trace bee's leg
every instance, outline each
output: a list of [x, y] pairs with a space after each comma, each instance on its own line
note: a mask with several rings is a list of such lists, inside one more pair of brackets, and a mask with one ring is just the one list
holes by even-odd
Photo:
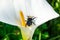
[[35, 25], [37, 25], [33, 22], [31, 22]]
[[27, 27], [27, 24], [25, 24], [25, 27]]
[[26, 24], [27, 20], [25, 20], [25, 24], [26, 22], [25, 27], [27, 27], [27, 22]]
[[37, 17], [35, 17], [31, 20], [33, 20]]

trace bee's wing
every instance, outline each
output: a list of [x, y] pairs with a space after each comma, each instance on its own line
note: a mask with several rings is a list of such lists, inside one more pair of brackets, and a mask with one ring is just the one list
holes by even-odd
[[37, 26], [38, 26], [46, 22], [59, 16], [53, 9], [47, 2], [46, 0], [33, 0], [31, 1], [32, 5], [32, 10], [34, 14], [34, 15], [36, 18], [36, 22], [35, 22]]

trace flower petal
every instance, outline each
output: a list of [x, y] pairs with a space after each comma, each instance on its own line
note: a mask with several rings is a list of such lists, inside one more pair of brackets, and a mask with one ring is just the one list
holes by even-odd
[[[30, 29], [30, 27], [21, 27], [21, 29], [20, 27], [23, 39], [25, 39], [25, 40], [33, 37], [33, 34], [35, 30], [31, 29], [33, 28]], [[33, 27], [33, 26], [32, 25], [32, 27]]]
[[38, 26], [48, 21], [57, 17], [59, 17], [59, 16], [53, 9], [47, 2], [46, 0], [32, 0], [32, 8], [34, 15], [36, 18], [36, 22], [35, 22], [37, 26]]
[[16, 16], [16, 14], [13, 4], [12, 0], [0, 0], [0, 21], [13, 25], [18, 25], [16, 21], [18, 20]]
[[19, 15], [19, 11], [22, 11], [24, 15], [25, 19], [27, 15], [25, 3], [25, 0], [14, 0], [14, 6], [17, 14]]

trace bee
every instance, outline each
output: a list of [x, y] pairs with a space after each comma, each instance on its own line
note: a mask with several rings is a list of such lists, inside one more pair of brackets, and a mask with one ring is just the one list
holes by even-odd
[[37, 17], [28, 16], [26, 24], [27, 26], [31, 26], [33, 23], [34, 25], [36, 24], [32, 21]]

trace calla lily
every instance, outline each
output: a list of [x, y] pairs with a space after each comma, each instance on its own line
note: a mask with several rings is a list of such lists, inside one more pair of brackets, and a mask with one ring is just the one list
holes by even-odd
[[[32, 40], [32, 37], [35, 30], [38, 26], [48, 21], [57, 17], [59, 17], [59, 16], [53, 9], [46, 0], [0, 0], [0, 21], [4, 22], [5, 23], [6, 23], [17, 26], [21, 29], [21, 33], [22, 33], [23, 40]], [[27, 16], [32, 16], [36, 17], [35, 24], [37, 25], [33, 25], [25, 27], [25, 21], [27, 18]]]

